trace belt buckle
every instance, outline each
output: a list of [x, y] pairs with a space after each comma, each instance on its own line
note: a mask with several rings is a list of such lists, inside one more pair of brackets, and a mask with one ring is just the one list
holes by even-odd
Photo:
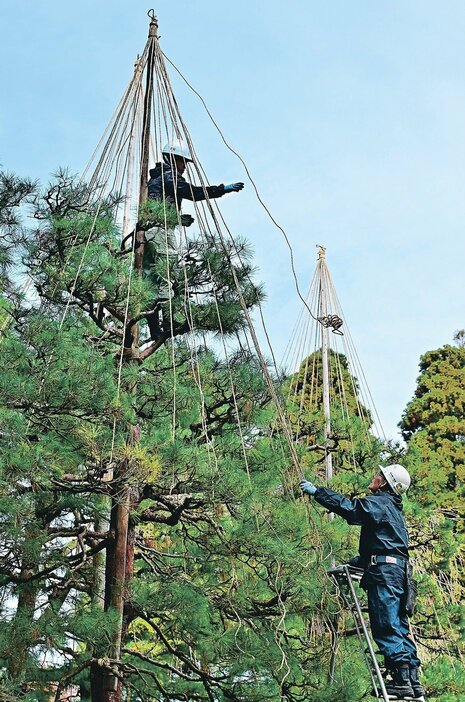
[[377, 563], [377, 556], [375, 555], [371, 555], [370, 560], [370, 565], [376, 565]]

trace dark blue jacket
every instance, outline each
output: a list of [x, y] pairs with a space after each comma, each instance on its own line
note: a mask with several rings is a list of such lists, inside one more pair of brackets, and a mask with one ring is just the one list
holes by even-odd
[[328, 488], [318, 487], [314, 496], [317, 502], [336, 514], [344, 518], [349, 524], [362, 526], [360, 537], [359, 550], [363, 565], [367, 564], [371, 555], [384, 555], [399, 556], [408, 559], [408, 537], [406, 525], [402, 512], [402, 496], [390, 492], [378, 491], [364, 498], [351, 500]]
[[157, 163], [155, 167], [150, 170], [150, 179], [148, 182], [148, 198], [160, 200], [165, 199], [175, 205], [179, 211], [183, 199], [198, 201], [208, 198], [218, 198], [225, 194], [224, 185], [212, 186], [195, 186], [186, 181], [184, 177], [171, 168], [171, 164], [164, 163]]

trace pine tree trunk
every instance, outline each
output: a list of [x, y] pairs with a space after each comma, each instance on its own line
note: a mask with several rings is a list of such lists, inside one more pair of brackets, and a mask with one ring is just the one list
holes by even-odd
[[[116, 493], [113, 499], [110, 522], [110, 531], [113, 536], [107, 551], [106, 574], [106, 595], [105, 610], [111, 609], [117, 616], [117, 623], [113, 633], [111, 645], [111, 659], [118, 660], [120, 659], [124, 603], [126, 568], [126, 555], [129, 519], [129, 489], [126, 483], [128, 468], [126, 460], [117, 467], [114, 478], [116, 486]], [[118, 696], [118, 678], [112, 674], [105, 673], [103, 677], [103, 694], [100, 702], [118, 702], [121, 698], [121, 692]], [[98, 701], [93, 698], [93, 702]]]
[[33, 641], [33, 631], [31, 637], [28, 633], [30, 627], [32, 627], [38, 588], [36, 581], [27, 581], [34, 573], [34, 565], [30, 563], [23, 565], [20, 576], [26, 581], [20, 588], [17, 607], [12, 627], [13, 631], [10, 654], [8, 658], [8, 664], [7, 668], [9, 677], [16, 682], [21, 680], [27, 657], [28, 649]]
[[[127, 626], [124, 622], [124, 610], [128, 592], [128, 588], [133, 572], [135, 534], [133, 529], [129, 530], [129, 517], [131, 506], [131, 489], [128, 485], [127, 480], [130, 468], [130, 461], [123, 461], [115, 470], [114, 480], [115, 492], [113, 497], [110, 526], [113, 539], [107, 553], [105, 609], [113, 609], [117, 614], [118, 619], [112, 639], [111, 658], [116, 661], [120, 660], [122, 644]], [[146, 90], [144, 100], [144, 113], [141, 140], [141, 154], [139, 196], [139, 209], [147, 200], [147, 185], [150, 139], [151, 112], [153, 91], [154, 45], [157, 33], [157, 21], [152, 17], [149, 32], [149, 40], [150, 47], [147, 61]], [[122, 702], [122, 684], [115, 675], [106, 673], [103, 676], [103, 693], [101, 699], [93, 699], [93, 702]], [[140, 363], [139, 334], [139, 323], [130, 326], [130, 334], [126, 326], [126, 343], [130, 340], [131, 349], [125, 348], [128, 353], [125, 357], [127, 363]], [[136, 226], [135, 236], [136, 244], [134, 254], [134, 270], [138, 276], [142, 276], [145, 242], [145, 232]], [[135, 445], [140, 439], [140, 426], [130, 426], [128, 444]], [[135, 317], [141, 309], [135, 309]]]
[[[125, 582], [123, 594], [123, 617], [120, 637], [122, 646], [125, 639], [130, 622], [132, 618], [132, 609], [128, 603], [130, 598], [130, 585], [134, 572], [135, 540], [136, 531], [134, 523], [129, 519], [127, 535], [125, 573]], [[135, 488], [131, 488], [129, 494], [129, 515], [133, 507], [137, 504], [138, 492]], [[118, 680], [117, 695], [115, 699], [119, 702], [122, 698], [122, 683]]]
[[[106, 577], [106, 550], [102, 550], [93, 556], [93, 578], [92, 601], [93, 606], [104, 611], [105, 607]], [[90, 678], [89, 683], [81, 686], [81, 698], [83, 702], [90, 699], [94, 702], [103, 698], [103, 673], [102, 668], [94, 664], [90, 670]], [[110, 524], [111, 502], [109, 498], [105, 497], [103, 508], [104, 512], [95, 523], [95, 531], [100, 532], [110, 532]]]

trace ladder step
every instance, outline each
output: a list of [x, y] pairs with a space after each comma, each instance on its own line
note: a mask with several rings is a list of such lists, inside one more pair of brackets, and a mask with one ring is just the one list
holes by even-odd
[[[388, 694], [388, 699], [393, 702], [426, 702], [425, 698], [424, 696], [417, 698], [409, 696], [402, 698], [398, 698]], [[384, 700], [384, 699], [381, 693], [377, 695], [371, 695], [376, 699]]]

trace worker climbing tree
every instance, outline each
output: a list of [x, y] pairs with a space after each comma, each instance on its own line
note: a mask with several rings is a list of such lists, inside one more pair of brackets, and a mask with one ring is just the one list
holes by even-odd
[[150, 179], [148, 183], [148, 198], [158, 200], [165, 200], [175, 206], [180, 215], [181, 225], [190, 226], [194, 220], [190, 215], [181, 215], [182, 199], [194, 201], [219, 198], [228, 193], [238, 192], [243, 189], [245, 183], [237, 182], [229, 185], [207, 186], [194, 186], [187, 182], [183, 175], [187, 164], [193, 160], [188, 147], [180, 138], [169, 142], [162, 149], [163, 160], [150, 170]]

